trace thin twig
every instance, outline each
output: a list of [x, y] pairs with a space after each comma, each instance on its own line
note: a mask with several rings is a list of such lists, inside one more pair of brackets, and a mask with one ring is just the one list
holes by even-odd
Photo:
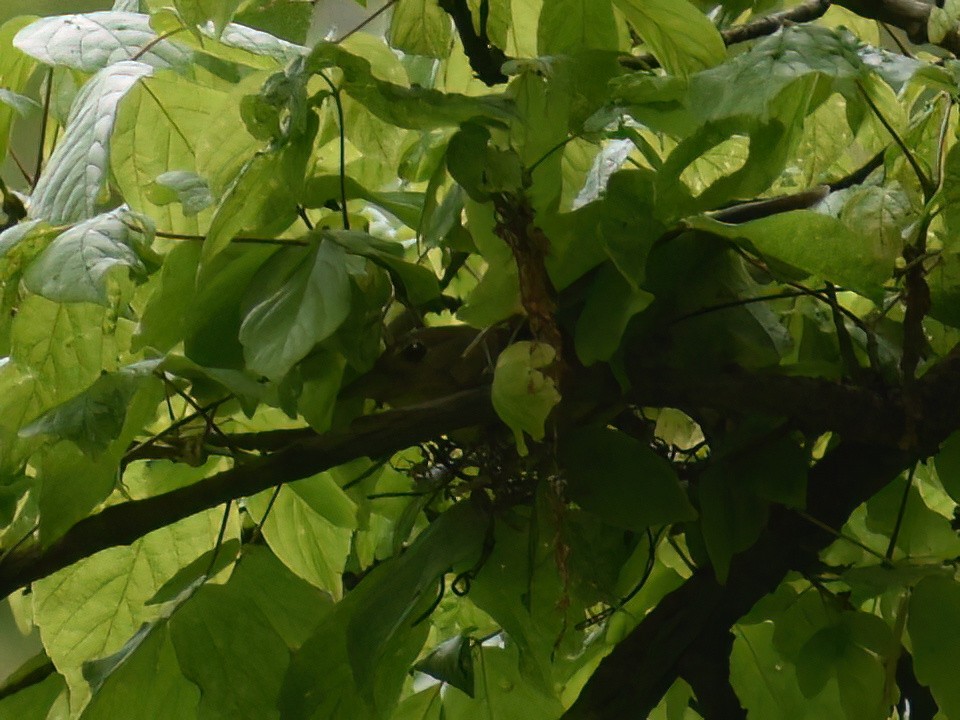
[[898, 510], [898, 512], [893, 530], [890, 536], [888, 547], [885, 553], [885, 557], [889, 562], [892, 558], [902, 525], [910, 493], [912, 487], [916, 469], [916, 465], [913, 465], [908, 473], [907, 480]]
[[49, 115], [52, 88], [53, 74], [53, 67], [51, 67], [47, 73], [44, 103], [41, 121], [38, 151], [37, 155], [36, 168], [33, 178], [33, 182], [31, 186], [31, 190], [35, 189], [36, 184], [39, 180], [43, 165], [46, 133]]
[[354, 34], [362, 29], [398, 2], [398, 0], [389, 0], [385, 5], [373, 13], [352, 29], [338, 39], [333, 41], [334, 44], [339, 44]]
[[340, 91], [323, 71], [319, 69], [318, 74], [330, 88], [337, 111], [339, 127], [339, 177], [342, 219], [344, 230], [350, 230], [349, 215], [347, 205], [347, 200], [345, 166], [345, 120]]

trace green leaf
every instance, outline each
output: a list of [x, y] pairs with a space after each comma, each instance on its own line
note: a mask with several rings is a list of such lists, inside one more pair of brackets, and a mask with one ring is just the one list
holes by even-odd
[[151, 74], [154, 70], [145, 63], [134, 61], [121, 61], [101, 70], [84, 85], [73, 104], [67, 123], [67, 131], [48, 160], [31, 196], [31, 216], [55, 223], [70, 223], [93, 217], [97, 212], [108, 169], [111, 136], [120, 100], [140, 79]]
[[237, 9], [241, 4], [242, 0], [174, 0], [174, 5], [186, 24], [193, 26], [203, 26], [210, 20], [213, 24], [215, 38], [219, 36], [232, 18]]
[[[27, 84], [34, 71], [36, 64], [31, 57], [14, 49], [13, 40], [16, 33], [31, 22], [33, 18], [23, 17], [6, 21], [0, 28], [0, 78], [0, 82], [9, 94], [27, 92]], [[6, 156], [12, 127], [19, 112], [5, 103], [6, 107], [0, 107], [0, 153]]]
[[478, 202], [488, 201], [495, 193], [519, 191], [522, 187], [523, 168], [519, 156], [511, 150], [502, 150], [488, 144], [491, 136], [488, 129], [473, 123], [466, 125], [450, 139], [447, 152], [447, 168], [450, 174], [472, 199]]
[[619, 347], [624, 333], [631, 318], [648, 307], [653, 300], [653, 296], [646, 291], [632, 287], [614, 265], [607, 263], [598, 273], [593, 283], [585, 305], [577, 322], [575, 337], [576, 354], [585, 366], [610, 359]]
[[574, 52], [585, 49], [618, 50], [619, 35], [616, 25], [611, 0], [546, 0], [540, 14], [537, 32], [539, 55], [552, 55]]
[[[784, 101], [786, 88], [804, 79], [829, 78], [833, 86], [848, 95], [856, 96], [855, 81], [864, 75], [863, 62], [858, 54], [856, 38], [826, 28], [809, 25], [794, 25], [763, 39], [750, 49], [720, 66], [694, 76], [690, 82], [690, 106], [711, 120], [747, 115], [765, 122], [790, 108]], [[806, 85], [809, 92], [819, 88], [817, 81]], [[741, 92], [749, 87], [751, 92]]]
[[[329, 520], [330, 510], [321, 503], [327, 497], [342, 504], [351, 503], [335, 485], [332, 489], [322, 475], [280, 489], [266, 522], [262, 527], [263, 535], [272, 551], [291, 571], [311, 584], [328, 592], [335, 600], [343, 596], [342, 576], [350, 553], [352, 532], [357, 526], [354, 506], [352, 523], [338, 526]], [[263, 518], [274, 491], [270, 490], [247, 501], [254, 518], [259, 521]], [[342, 522], [350, 523], [346, 517]]]
[[116, 181], [123, 189], [123, 197], [130, 208], [151, 218], [165, 231], [188, 234], [203, 234], [208, 228], [211, 211], [188, 217], [179, 206], [161, 203], [163, 196], [158, 197], [157, 180], [167, 173], [201, 174], [210, 185], [210, 177], [220, 170], [221, 156], [203, 156], [203, 168], [198, 157], [207, 143], [207, 133], [224, 132], [226, 123], [232, 118], [234, 122], [233, 131], [230, 135], [231, 145], [242, 158], [255, 150], [254, 140], [241, 131], [241, 122], [238, 114], [219, 113], [216, 117], [220, 126], [211, 129], [209, 113], [226, 101], [229, 84], [208, 74], [202, 74], [203, 82], [193, 82], [172, 73], [160, 73], [154, 77], [145, 78], [128, 92], [120, 103], [111, 143], [110, 166]]
[[176, 35], [178, 45], [184, 45], [198, 52], [227, 62], [255, 68], [276, 69], [302, 56], [306, 51], [304, 47], [286, 41], [265, 32], [231, 22], [220, 32], [211, 26], [188, 27], [176, 12], [169, 9], [154, 11], [150, 18], [150, 25], [156, 32], [165, 37]]
[[751, 488], [745, 487], [735, 468], [722, 462], [711, 465], [701, 476], [698, 488], [702, 534], [719, 583], [725, 583], [732, 558], [737, 554], [749, 548], [757, 539], [766, 523], [769, 504], [756, 495]]
[[654, 453], [649, 447], [621, 432], [593, 425], [564, 437], [560, 445], [560, 459], [567, 475], [569, 497], [583, 509], [616, 526], [640, 532], [652, 527], [695, 518], [696, 514], [669, 463]]
[[198, 710], [201, 698], [200, 688], [183, 676], [170, 637], [169, 625], [165, 622], [151, 630], [139, 646], [104, 678], [93, 684], [98, 688], [79, 720], [111, 720], [129, 712], [131, 707], [150, 707], [154, 720], [193, 720], [199, 717]]
[[945, 489], [955, 501], [960, 501], [960, 432], [954, 432], [941, 445], [940, 450], [934, 458], [937, 474]]
[[91, 302], [109, 307], [117, 302], [119, 293], [116, 286], [119, 278], [125, 275], [143, 281], [149, 270], [143, 259], [145, 247], [141, 232], [131, 228], [132, 221], [124, 210], [117, 210], [81, 222], [60, 234], [28, 268], [23, 277], [24, 283], [29, 290], [57, 302]]
[[[156, 618], [157, 610], [143, 605], [168, 578], [212, 545], [220, 525], [222, 512], [210, 511], [156, 531], [128, 546], [110, 548], [38, 581], [33, 584], [34, 619], [40, 629], [41, 638], [50, 657], [67, 679], [73, 693], [82, 699], [88, 691], [81, 675], [81, 666], [86, 660], [110, 654], [121, 648], [143, 623]], [[235, 523], [229, 536], [236, 537], [237, 529]]]
[[882, 285], [893, 273], [890, 249], [884, 246], [876, 236], [872, 238], [853, 232], [838, 219], [809, 210], [798, 210], [779, 214], [737, 225], [724, 224], [707, 216], [686, 218], [685, 223], [688, 227], [702, 230], [721, 237], [740, 242], [749, 250], [759, 251], [764, 257], [786, 263], [813, 275], [824, 278], [874, 299], [882, 296]]
[[13, 40], [15, 47], [42, 63], [52, 66], [63, 66], [90, 74], [135, 57], [137, 61], [158, 69], [173, 69], [179, 72], [186, 72], [193, 60], [193, 52], [167, 39], [161, 39], [150, 26], [148, 15], [128, 12], [96, 12], [76, 15], [65, 15], [39, 19], [20, 31]]
[[401, 0], [393, 11], [388, 37], [391, 46], [408, 54], [422, 55], [441, 59], [447, 57], [450, 49], [452, 32], [450, 18], [439, 6], [437, 0]]
[[66, 713], [66, 687], [62, 676], [54, 673], [40, 682], [29, 686], [22, 690], [0, 700], [0, 715], [17, 718], [21, 720], [46, 720], [53, 714], [57, 712], [56, 706], [61, 704], [57, 699], [63, 699], [61, 711]]
[[349, 253], [365, 257], [382, 267], [390, 274], [401, 300], [417, 308], [436, 299], [441, 292], [435, 274], [426, 267], [403, 260], [403, 248], [399, 243], [382, 240], [366, 233], [355, 231], [332, 231], [323, 231], [322, 236], [339, 245]]
[[114, 338], [101, 327], [108, 317], [107, 308], [83, 303], [64, 305], [54, 303], [38, 296], [31, 296], [22, 302], [11, 328], [11, 356], [22, 371], [29, 373], [32, 381], [29, 398], [24, 398], [18, 403], [20, 427], [36, 417], [41, 412], [75, 396], [95, 381], [103, 369], [112, 370], [115, 361]]
[[244, 164], [240, 171], [227, 188], [217, 207], [203, 245], [202, 262], [204, 266], [227, 247], [233, 238], [243, 230], [254, 233], [261, 231], [279, 234], [297, 218], [297, 205], [302, 190], [307, 160], [317, 128], [317, 116], [310, 114], [309, 130], [276, 148], [272, 147], [258, 152]]
[[718, 65], [726, 59], [726, 50], [722, 37], [710, 20], [687, 0], [613, 0], [615, 4], [638, 31], [653, 53], [668, 72], [683, 76]]
[[147, 197], [158, 206], [166, 205], [172, 202], [179, 202], [183, 207], [183, 214], [188, 217], [193, 216], [213, 204], [214, 200], [207, 181], [195, 173], [183, 170], [166, 172], [159, 175], [147, 191]]
[[147, 384], [153, 382], [159, 389], [160, 381], [152, 375], [158, 364], [158, 360], [150, 360], [125, 367], [114, 373], [104, 373], [86, 390], [62, 404], [48, 411], [20, 431], [21, 437], [33, 437], [39, 435], [49, 435], [70, 440], [86, 453], [95, 456], [104, 451], [113, 440], [119, 436], [126, 420], [128, 408], [136, 393]]
[[341, 69], [344, 77], [343, 90], [377, 117], [390, 124], [404, 128], [423, 130], [456, 125], [479, 117], [487, 122], [502, 123], [511, 117], [509, 106], [500, 96], [472, 97], [450, 93], [444, 93], [420, 87], [406, 87], [377, 79], [372, 72], [370, 62], [331, 43], [319, 43], [309, 55], [307, 68], [315, 73], [334, 66]]
[[553, 379], [540, 370], [555, 362], [555, 352], [553, 348], [543, 343], [523, 341], [513, 344], [501, 353], [496, 364], [491, 395], [494, 407], [502, 421], [512, 429], [521, 455], [526, 453], [524, 433], [528, 434], [536, 441], [542, 440], [545, 433], [545, 422], [550, 413], [560, 400], [560, 394]]
[[[472, 502], [461, 502], [445, 512], [423, 532], [405, 552], [378, 565], [341, 602], [295, 655], [284, 684], [279, 705], [282, 717], [294, 720], [335, 716], [337, 712], [347, 712], [350, 718], [374, 718], [388, 716], [398, 699], [404, 678], [426, 639], [428, 628], [426, 623], [413, 624], [419, 614], [429, 608], [438, 590], [438, 580], [445, 572], [466, 570], [477, 559], [488, 524], [488, 516]], [[322, 693], [315, 692], [319, 683], [326, 690]]]
[[913, 663], [917, 679], [923, 684], [929, 686], [943, 714], [948, 717], [960, 714], [960, 689], [951, 670], [960, 662], [960, 585], [953, 578], [935, 577], [925, 578], [914, 588], [910, 600], [907, 624], [913, 651]]
[[505, 647], [481, 646], [479, 650], [481, 657], [478, 663], [483, 678], [478, 684], [477, 700], [472, 701], [463, 694], [447, 693], [443, 699], [443, 717], [447, 720], [471, 720], [478, 717], [491, 717], [506, 720], [549, 720], [560, 717], [563, 711], [562, 703], [555, 695], [545, 692], [524, 676], [524, 660], [514, 644]]
[[459, 689], [472, 698], [474, 694], [474, 669], [471, 637], [463, 635], [458, 635], [439, 644], [425, 657], [414, 666], [415, 669]]
[[[322, 593], [292, 575], [264, 548], [253, 548], [242, 557], [226, 586], [205, 585], [170, 620], [170, 634], [182, 673], [201, 689], [199, 716], [204, 718], [275, 717], [275, 707], [292, 648], [299, 646], [330, 608]], [[251, 657], [259, 658], [255, 664], [248, 661]], [[232, 638], [228, 644], [221, 641], [226, 637]]]
[[[423, 193], [411, 192], [375, 192], [369, 190], [349, 176], [344, 178], [347, 199], [363, 199], [390, 213], [410, 228], [418, 229], [424, 202]], [[308, 179], [304, 188], [303, 201], [305, 207], [314, 208], [324, 207], [331, 200], [338, 203], [342, 201], [339, 175], [323, 175]]]
[[349, 315], [351, 297], [350, 284], [346, 268], [346, 253], [332, 241], [324, 240], [312, 247], [285, 249], [272, 257], [255, 277], [246, 294], [245, 304], [247, 309], [240, 330], [239, 338], [244, 347], [244, 354], [249, 368], [274, 380], [279, 380], [317, 344], [331, 335]]

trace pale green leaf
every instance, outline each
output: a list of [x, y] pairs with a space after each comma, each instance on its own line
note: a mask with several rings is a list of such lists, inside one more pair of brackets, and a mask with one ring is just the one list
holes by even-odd
[[309, 151], [317, 128], [317, 119], [311, 114], [309, 130], [278, 146], [257, 152], [245, 162], [220, 199], [203, 245], [202, 262], [204, 266], [227, 247], [231, 240], [242, 230], [279, 234], [297, 218], [297, 204], [300, 198]]
[[[262, 528], [265, 540], [278, 559], [300, 578], [330, 593], [333, 598], [340, 599], [343, 594], [342, 577], [351, 548], [352, 529], [357, 528], [354, 516], [354, 527], [338, 527], [332, 523], [297, 491], [296, 486], [313, 482], [315, 478], [281, 488]], [[258, 520], [264, 516], [274, 491], [272, 490], [247, 500], [248, 506], [254, 518]], [[303, 487], [303, 493], [317, 492], [309, 487]]]
[[[143, 605], [171, 575], [208, 549], [215, 540], [222, 516], [221, 511], [210, 511], [153, 532], [130, 545], [107, 549], [34, 583], [33, 588], [34, 616], [45, 648], [79, 699], [87, 692], [81, 674], [81, 666], [85, 661], [110, 654], [122, 647], [144, 622], [154, 619], [159, 610]], [[234, 523], [229, 536], [236, 537], [237, 527]]]
[[437, 0], [400, 0], [393, 12], [388, 37], [390, 45], [406, 53], [444, 59], [449, 53], [451, 44], [451, 22], [449, 17], [439, 6]]
[[55, 223], [70, 223], [93, 217], [99, 204], [109, 165], [110, 140], [119, 102], [140, 78], [150, 75], [154, 70], [148, 65], [135, 61], [122, 61], [100, 71], [83, 86], [76, 99], [67, 122], [67, 131], [48, 161], [31, 197], [31, 216]]
[[112, 370], [115, 366], [114, 338], [103, 331], [102, 324], [107, 321], [108, 309], [84, 303], [58, 304], [37, 296], [31, 296], [21, 304], [11, 329], [11, 355], [19, 368], [30, 375], [32, 389], [30, 400], [23, 399], [19, 407], [21, 421], [29, 421], [42, 411], [73, 397], [95, 381], [103, 369]]
[[560, 396], [553, 379], [540, 370], [549, 366], [555, 361], [555, 350], [545, 343], [523, 341], [513, 344], [500, 354], [495, 370], [491, 396], [494, 407], [503, 422], [513, 430], [521, 455], [526, 449], [523, 434], [527, 433], [536, 441], [543, 439], [545, 432], [545, 422], [551, 411], [560, 402]]
[[14, 46], [44, 64], [54, 66], [60, 65], [87, 73], [94, 73], [107, 67], [136, 57], [137, 61], [158, 69], [170, 68], [183, 72], [191, 65], [193, 53], [168, 39], [160, 39], [150, 26], [148, 15], [128, 12], [103, 11], [74, 15], [64, 15], [40, 19], [20, 31], [14, 39]]
[[540, 14], [537, 33], [538, 39], [538, 48], [540, 55], [552, 55], [591, 49], [617, 51], [618, 47], [619, 35], [616, 25], [611, 0], [546, 0]]
[[[229, 139], [240, 146], [238, 153], [251, 154], [255, 148], [254, 140], [243, 131], [238, 112], [231, 116], [218, 111], [227, 96], [228, 83], [209, 75], [202, 75], [203, 82], [195, 82], [171, 73], [160, 73], [154, 77], [145, 78], [128, 92], [120, 103], [111, 143], [110, 166], [126, 202], [132, 210], [147, 215], [164, 231], [196, 235], [206, 232], [212, 212], [206, 211], [191, 217], [177, 205], [161, 205], [152, 194], [158, 178], [169, 172], [196, 173], [208, 181], [220, 167], [216, 160], [225, 156], [204, 157], [201, 164], [198, 155], [209, 132], [222, 133], [232, 116], [234, 127]], [[211, 128], [210, 114], [216, 112], [217, 128]]]
[[161, 35], [176, 35], [178, 45], [185, 45], [193, 50], [228, 62], [256, 68], [276, 69], [306, 53], [306, 48], [286, 41], [265, 32], [231, 22], [218, 34], [212, 26], [199, 27], [199, 37], [171, 10], [161, 10], [150, 15], [150, 26]]
[[159, 175], [147, 191], [147, 197], [157, 205], [163, 205], [178, 201], [183, 207], [183, 214], [188, 217], [193, 216], [215, 203], [206, 180], [195, 173], [183, 170], [166, 172]]
[[138, 251], [142, 246], [142, 234], [131, 228], [132, 221], [123, 209], [97, 216], [73, 226], [58, 236], [28, 268], [23, 279], [28, 289], [51, 300], [68, 303], [87, 302], [108, 306], [116, 302], [116, 284], [121, 273], [141, 281], [146, 277], [147, 269]]
[[720, 64], [726, 59], [726, 51], [724, 42], [717, 29], [703, 13], [687, 0], [614, 0], [614, 4], [619, 8], [638, 31], [653, 53], [669, 73], [685, 76]]

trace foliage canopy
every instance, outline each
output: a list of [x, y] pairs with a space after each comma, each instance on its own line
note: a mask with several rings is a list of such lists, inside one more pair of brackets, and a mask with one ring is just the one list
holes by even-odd
[[[10, 20], [0, 27], [0, 153], [7, 159], [0, 247], [0, 588], [21, 627], [38, 629], [43, 648], [0, 688], [0, 717], [114, 719], [148, 707], [152, 718], [388, 719], [809, 718], [960, 717], [960, 591], [956, 511], [960, 497], [960, 147], [956, 143], [960, 3], [736, 0], [401, 0], [391, 3], [387, 38], [352, 31], [308, 45], [312, 7], [301, 0], [117, 0], [113, 11]], [[23, 155], [23, 131], [40, 133], [37, 163]]]

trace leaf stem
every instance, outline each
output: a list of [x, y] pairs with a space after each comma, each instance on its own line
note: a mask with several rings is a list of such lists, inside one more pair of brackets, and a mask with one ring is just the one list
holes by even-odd
[[51, 100], [53, 76], [53, 67], [51, 67], [47, 74], [43, 110], [41, 120], [38, 150], [36, 164], [36, 168], [31, 186], [31, 190], [35, 189], [40, 177], [44, 159], [44, 154], [46, 134]]
[[317, 70], [318, 74], [326, 83], [329, 87], [337, 110], [339, 129], [339, 178], [341, 201], [341, 211], [344, 230], [350, 230], [349, 215], [347, 205], [347, 200], [345, 166], [345, 120], [340, 91], [322, 70]]
[[359, 24], [339, 38], [333, 41], [334, 44], [340, 44], [348, 38], [365, 27], [370, 23], [397, 3], [399, 0], [389, 0], [386, 4], [359, 23]]
[[905, 488], [902, 496], [893, 530], [891, 533], [888, 546], [885, 553], [885, 557], [888, 561], [892, 559], [893, 553], [901, 530], [910, 492], [912, 487], [916, 469], [916, 465], [913, 465], [909, 471]]

